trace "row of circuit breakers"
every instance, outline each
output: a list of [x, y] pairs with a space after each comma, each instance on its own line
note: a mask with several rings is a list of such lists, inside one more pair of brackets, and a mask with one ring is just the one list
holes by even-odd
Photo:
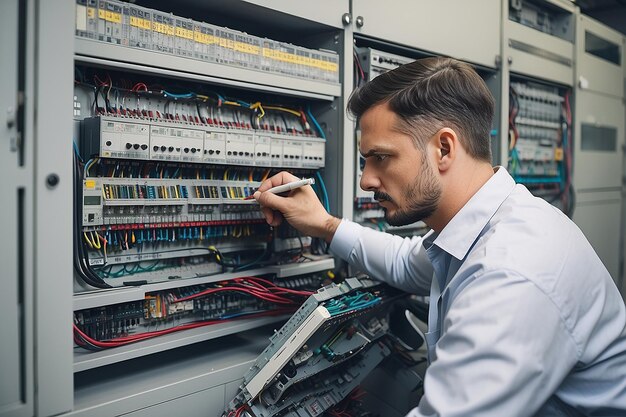
[[339, 83], [339, 57], [336, 51], [311, 49], [254, 35], [231, 29], [116, 0], [76, 0], [76, 33], [77, 37], [144, 50], [157, 52], [207, 62], [260, 71], [281, 74], [308, 80], [312, 80], [335, 84]]
[[122, 117], [99, 116], [84, 119], [81, 148], [88, 154], [96, 154], [106, 158], [214, 164], [226, 164], [263, 167], [317, 169], [325, 167], [325, 140], [311, 135], [298, 136], [242, 129], [200, 126], [187, 124], [146, 120], [127, 119]]

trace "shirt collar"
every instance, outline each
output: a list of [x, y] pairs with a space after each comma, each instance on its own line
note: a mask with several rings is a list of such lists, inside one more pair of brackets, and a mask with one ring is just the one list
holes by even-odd
[[470, 199], [435, 238], [432, 243], [459, 260], [463, 260], [483, 229], [515, 187], [515, 182], [504, 167], [495, 167], [493, 176]]

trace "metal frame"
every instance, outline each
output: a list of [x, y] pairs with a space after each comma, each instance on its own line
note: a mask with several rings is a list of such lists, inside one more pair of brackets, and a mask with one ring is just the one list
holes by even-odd
[[[72, 154], [73, 49], [64, 45], [72, 45], [74, 33], [73, 26], [61, 22], [73, 22], [75, 14], [73, 1], [53, 2], [39, 0], [36, 4], [36, 36], [34, 71], [34, 129], [31, 133], [31, 144], [35, 150], [34, 166], [35, 216], [34, 242], [35, 246], [35, 319], [36, 349], [35, 354], [37, 390], [36, 410], [38, 415], [53, 415], [71, 410], [73, 402], [71, 307], [73, 269], [72, 259]], [[53, 185], [55, 174], [59, 184]]]

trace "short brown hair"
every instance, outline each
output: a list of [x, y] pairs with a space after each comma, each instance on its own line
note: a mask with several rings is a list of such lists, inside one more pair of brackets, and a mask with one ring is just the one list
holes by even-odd
[[469, 64], [450, 58], [432, 57], [415, 61], [378, 76], [353, 92], [348, 103], [348, 111], [358, 118], [375, 105], [387, 103], [389, 107], [400, 119], [399, 129], [413, 137], [418, 147], [423, 148], [423, 138], [425, 133], [433, 134], [433, 127], [440, 128], [450, 125], [458, 131], [464, 147], [471, 156], [478, 160], [491, 161], [490, 131], [495, 107], [494, 98], [483, 80]]

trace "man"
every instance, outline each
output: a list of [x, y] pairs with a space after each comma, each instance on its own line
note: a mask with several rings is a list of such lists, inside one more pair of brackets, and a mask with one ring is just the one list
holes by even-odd
[[423, 220], [432, 230], [422, 238], [404, 239], [364, 228], [354, 223], [332, 217], [323, 208], [310, 187], [293, 190], [287, 198], [263, 192], [271, 187], [297, 179], [284, 171], [264, 182], [255, 195], [269, 224], [276, 226], [284, 219], [305, 234], [325, 238], [333, 253], [373, 276], [414, 294], [430, 294], [429, 329], [427, 339], [430, 364], [426, 372], [423, 398], [409, 416], [494, 416], [498, 417], [571, 415], [626, 416], [626, 309], [613, 280], [579, 229], [561, 212], [544, 201], [531, 195], [523, 185], [517, 185], [503, 167], [491, 168], [489, 134], [495, 102], [482, 80], [469, 65], [448, 58], [427, 58], [383, 74], [356, 91], [349, 101], [348, 110], [359, 119], [362, 133], [360, 151], [366, 161], [360, 186], [374, 192], [390, 225], [401, 225]]

